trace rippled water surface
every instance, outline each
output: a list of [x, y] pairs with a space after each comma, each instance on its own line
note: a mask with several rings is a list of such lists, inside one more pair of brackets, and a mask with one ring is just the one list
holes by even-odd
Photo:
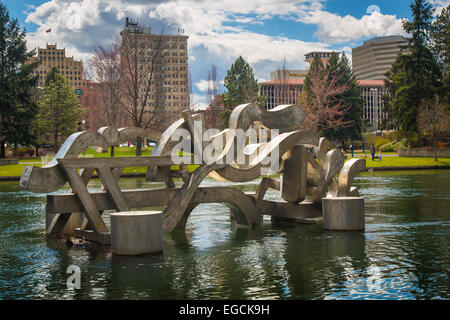
[[[366, 200], [366, 232], [336, 232], [324, 231], [319, 223], [315, 225], [303, 225], [288, 223], [274, 223], [266, 216], [263, 226], [254, 230], [236, 229], [231, 221], [228, 208], [220, 204], [203, 204], [196, 208], [187, 223], [186, 232], [174, 232], [164, 237], [164, 254], [144, 257], [124, 257], [112, 256], [106, 252], [90, 252], [82, 248], [68, 248], [62, 243], [45, 239], [45, 195], [19, 191], [17, 182], [0, 182], [0, 299], [450, 299], [450, 170], [429, 171], [376, 172], [359, 175], [354, 182]], [[81, 290], [67, 289], [68, 265], [78, 265], [81, 270]], [[151, 186], [142, 179], [122, 179], [121, 188], [138, 188]], [[255, 190], [257, 182], [235, 185], [245, 191]], [[276, 191], [269, 191], [265, 197], [275, 199], [279, 196]], [[202, 186], [221, 185], [208, 179]], [[97, 188], [100, 182], [93, 180], [88, 187]], [[104, 214], [108, 225], [109, 214]]]

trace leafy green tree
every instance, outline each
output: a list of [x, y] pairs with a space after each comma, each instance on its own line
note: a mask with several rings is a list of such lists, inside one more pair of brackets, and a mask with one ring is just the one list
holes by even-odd
[[441, 99], [445, 100], [450, 104], [450, 4], [440, 12], [433, 23], [430, 36], [432, 41], [432, 48], [431, 48], [434, 53], [436, 58], [440, 64], [443, 75], [443, 86], [440, 93]]
[[37, 112], [37, 107], [33, 98], [38, 78], [33, 75], [33, 70], [37, 67], [37, 63], [28, 63], [29, 59], [34, 55], [34, 51], [27, 52], [25, 37], [25, 30], [21, 30], [17, 19], [11, 19], [7, 8], [0, 2], [0, 157], [5, 157], [5, 147], [7, 142], [15, 145], [20, 144], [29, 144], [33, 138], [33, 134], [29, 127]]
[[60, 74], [58, 68], [54, 67], [52, 67], [48, 73], [45, 80], [45, 86], [49, 85], [51, 81], [55, 81], [56, 78], [56, 74]]
[[432, 28], [433, 8], [429, 1], [423, 0], [416, 0], [411, 4], [411, 8], [413, 17], [412, 21], [405, 20], [402, 28], [412, 36], [408, 39], [408, 45], [400, 53], [393, 65], [391, 70], [386, 73], [386, 78], [385, 83], [391, 94], [390, 104], [392, 107], [397, 123], [405, 134], [409, 134], [417, 132], [417, 116], [419, 108], [423, 101], [432, 99], [435, 94], [440, 90], [441, 84], [441, 70], [438, 63], [429, 47], [430, 40], [429, 35]]
[[80, 104], [79, 100], [67, 80], [58, 71], [54, 75], [54, 80], [50, 81], [48, 85], [43, 90], [39, 103], [40, 111], [36, 121], [36, 128], [44, 135], [53, 136], [55, 150], [58, 150], [59, 146], [59, 138], [62, 136], [66, 136], [72, 134], [77, 128], [77, 122], [84, 116], [86, 111]]
[[229, 117], [233, 108], [241, 104], [255, 102], [260, 106], [263, 107], [265, 103], [266, 97], [258, 95], [258, 84], [256, 79], [254, 76], [252, 67], [240, 56], [239, 56], [228, 71], [224, 81], [224, 85], [227, 90], [222, 96], [225, 110], [218, 115], [223, 119], [223, 126], [227, 127], [228, 125]]

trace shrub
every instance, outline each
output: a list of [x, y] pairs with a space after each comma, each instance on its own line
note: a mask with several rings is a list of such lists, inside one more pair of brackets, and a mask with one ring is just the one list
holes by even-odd
[[374, 144], [376, 149], [378, 150], [380, 147], [390, 142], [391, 141], [387, 139], [382, 137], [376, 137]]
[[13, 156], [16, 157], [24, 157], [28, 155], [30, 157], [32, 157], [33, 156], [35, 152], [33, 148], [18, 148], [14, 150], [13, 151]]
[[381, 146], [380, 148], [382, 152], [394, 152], [398, 151], [398, 150], [400, 146], [400, 142], [398, 141], [393, 141], [391, 142], [390, 142]]

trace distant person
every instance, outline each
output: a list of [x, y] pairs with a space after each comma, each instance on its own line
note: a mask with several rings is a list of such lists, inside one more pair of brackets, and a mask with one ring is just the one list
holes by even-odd
[[354, 148], [352, 143], [349, 148], [350, 148], [352, 158], [353, 156], [354, 158]]
[[373, 143], [370, 148], [370, 150], [372, 157], [372, 161], [374, 160], [375, 156], [375, 151], [376, 151]]
[[361, 147], [362, 148], [362, 152], [365, 153], [365, 144], [363, 141]]
[[381, 162], [382, 158], [382, 152], [380, 148], [379, 155], [379, 159]]

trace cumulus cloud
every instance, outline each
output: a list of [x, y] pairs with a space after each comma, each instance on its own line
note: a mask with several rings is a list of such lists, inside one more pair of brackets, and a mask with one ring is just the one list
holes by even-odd
[[311, 12], [306, 16], [302, 16], [299, 20], [305, 23], [314, 24], [319, 28], [315, 35], [319, 38], [328, 43], [340, 43], [360, 39], [364, 37], [394, 35], [405, 34], [402, 25], [402, 20], [393, 15], [385, 15], [379, 12], [374, 11], [358, 19], [350, 15], [347, 15], [343, 17], [326, 11], [319, 10]]
[[435, 6], [436, 10], [435, 9], [435, 14], [440, 14], [440, 13], [442, 10], [443, 9], [450, 5], [450, 1], [448, 0], [431, 0], [430, 2]]
[[200, 82], [195, 83], [195, 85], [199, 91], [203, 92], [207, 92], [209, 87], [213, 86], [212, 85], [211, 81], [203, 80], [198, 81]]
[[[26, 22], [38, 25], [36, 32], [28, 34], [28, 48], [44, 47], [51, 39], [61, 47], [65, 46], [68, 54], [85, 61], [90, 57], [93, 46], [98, 44], [105, 45], [112, 39], [118, 36], [124, 25], [125, 17], [130, 17], [145, 25], [150, 25], [155, 30], [164, 25], [168, 30], [176, 30], [181, 27], [189, 37], [189, 64], [195, 85], [194, 90], [199, 93], [207, 91], [207, 78], [208, 70], [213, 62], [217, 67], [218, 79], [222, 79], [230, 65], [240, 55], [251, 64], [258, 79], [267, 79], [270, 72], [280, 67], [284, 59], [290, 69], [305, 69], [304, 55], [311, 51], [336, 49], [346, 52], [350, 59], [351, 49], [345, 46], [346, 41], [357, 40], [363, 37], [402, 33], [401, 22], [396, 16], [382, 14], [374, 12], [359, 19], [348, 15], [344, 17], [325, 11], [324, 0], [178, 0], [51, 0], [39, 6], [28, 8]], [[248, 26], [268, 24], [274, 17], [292, 21], [316, 25], [318, 41], [308, 42], [279, 35], [275, 36], [252, 31]], [[204, 107], [205, 97], [196, 96], [199, 105]], [[52, 34], [44, 32], [51, 27]]]

